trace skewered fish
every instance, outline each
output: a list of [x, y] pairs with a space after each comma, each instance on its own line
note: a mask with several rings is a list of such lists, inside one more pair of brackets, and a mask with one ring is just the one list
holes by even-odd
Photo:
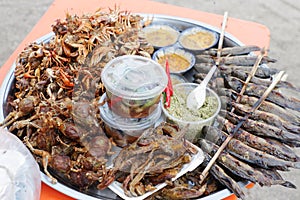
[[[284, 130], [294, 133], [299, 134], [300, 132], [300, 127], [292, 124], [278, 116], [273, 114], [269, 112], [257, 110], [256, 111], [251, 113], [250, 118], [254, 120], [261, 121]], [[234, 107], [236, 111], [242, 115], [246, 115], [245, 114], [250, 112], [251, 108], [251, 107], [233, 102], [229, 103]]]
[[[241, 56], [225, 57], [221, 57], [220, 59], [222, 64], [227, 65], [248, 66], [253, 66], [255, 63], [257, 59], [257, 56], [255, 55], [247, 56], [249, 55], [239, 55]], [[213, 64], [215, 63], [215, 59], [212, 57], [208, 55], [196, 55], [196, 58], [199, 63], [209, 63]], [[261, 64], [272, 63], [276, 62], [276, 60], [268, 57], [266, 56], [264, 56], [261, 62]]]
[[[252, 69], [252, 66], [245, 66], [229, 65], [225, 65], [223, 64], [218, 67], [219, 71], [225, 74], [231, 75], [236, 71], [243, 71], [246, 73], [250, 73]], [[271, 78], [272, 75], [274, 75], [280, 71], [274, 68], [259, 67], [255, 73], [255, 76], [261, 78], [268, 79], [266, 78]], [[213, 64], [209, 63], [196, 63], [194, 67], [198, 72], [207, 74], [211, 68]], [[195, 75], [197, 75], [196, 73]]]
[[216, 179], [236, 194], [238, 198], [245, 199], [245, 195], [243, 191], [236, 181], [233, 179], [228, 175], [226, 173], [218, 164], [214, 164], [211, 169], [210, 172]]
[[[272, 82], [271, 79], [264, 79], [260, 78], [253, 76], [255, 77], [252, 77], [250, 82], [258, 85], [262, 85], [268, 87], [271, 83]], [[300, 92], [300, 89], [290, 83], [286, 81], [281, 81], [275, 86], [278, 88], [286, 88], [292, 90], [296, 92]], [[248, 73], [243, 70], [234, 70], [236, 71], [232, 71], [231, 75], [240, 79], [243, 81], [245, 81], [247, 79], [248, 75]]]
[[[299, 126], [300, 126], [300, 117], [296, 115], [292, 112], [273, 103], [272, 102], [264, 101], [261, 105], [259, 109], [259, 110], [272, 113], [273, 114], [284, 119], [292, 124]], [[223, 88], [218, 88], [218, 93], [222, 96], [224, 96], [220, 98], [223, 98], [223, 102], [227, 102], [232, 101], [236, 99], [238, 95], [238, 93], [231, 89]], [[247, 105], [252, 106], [257, 102], [258, 98], [256, 97], [246, 95], [242, 95], [241, 97], [240, 95], [240, 103], [244, 105]], [[225, 99], [224, 100], [225, 96], [232, 99]]]
[[[262, 172], [261, 170], [257, 170], [257, 169], [243, 162], [226, 152], [222, 152], [217, 161], [232, 173], [238, 176], [255, 183], [258, 183], [263, 186], [263, 185], [267, 186], [276, 185], [281, 185], [286, 187], [290, 187], [294, 188], [294, 185], [291, 183], [282, 179], [281, 177], [275, 176], [271, 176]], [[199, 142], [199, 146], [207, 153], [212, 156], [217, 150], [218, 146], [204, 139], [200, 139]]]
[[[284, 143], [299, 146], [300, 144], [300, 135], [298, 134], [291, 133], [287, 131], [282, 130], [276, 127], [260, 122], [249, 119], [243, 124], [243, 128], [248, 131], [256, 135], [265, 137], [269, 137], [277, 139]], [[236, 124], [243, 118], [233, 113], [227, 112], [226, 114], [226, 118], [234, 124]]]
[[227, 147], [228, 152], [241, 160], [245, 160], [244, 161], [252, 164], [256, 164], [256, 165], [267, 169], [272, 168], [274, 168], [282, 170], [288, 170], [288, 166], [289, 167], [300, 169], [300, 162], [295, 162], [287, 161], [283, 160], [271, 155], [259, 150], [253, 149], [255, 148], [250, 147], [238, 140], [233, 138], [228, 144]]
[[[295, 162], [299, 162], [300, 160], [300, 159], [291, 148], [273, 139], [265, 139], [261, 137], [259, 137], [244, 130], [240, 129], [239, 129], [237, 133], [234, 137], [235, 138], [239, 140], [245, 144], [256, 149], [260, 150], [264, 152], [282, 159]], [[228, 134], [221, 130], [216, 127], [210, 126], [205, 126], [203, 129], [203, 138], [212, 142], [218, 145], [220, 145], [227, 138]], [[224, 124], [223, 129], [229, 133], [233, 132], [234, 126], [234, 125], [224, 118], [220, 116], [218, 116], [216, 120], [222, 124]]]
[[[292, 97], [289, 97], [280, 93], [281, 92], [275, 91], [274, 90], [268, 95], [267, 100], [272, 102], [282, 107], [286, 107], [297, 111], [300, 111], [300, 100], [296, 98]], [[257, 85], [252, 83], [249, 83], [244, 94], [251, 96], [260, 97], [266, 89], [266, 87], [261, 85]], [[243, 81], [237, 78], [229, 76], [226, 76], [225, 79], [229, 87], [238, 92], [240, 92], [243, 86]]]
[[[248, 46], [243, 46], [227, 47], [221, 49], [221, 56], [234, 56], [238, 55], [249, 54], [251, 52], [260, 51], [261, 49], [260, 47], [253, 45], [246, 45]], [[211, 48], [211, 49], [205, 51], [200, 54], [204, 55], [217, 56], [217, 51], [219, 50], [215, 48]]]

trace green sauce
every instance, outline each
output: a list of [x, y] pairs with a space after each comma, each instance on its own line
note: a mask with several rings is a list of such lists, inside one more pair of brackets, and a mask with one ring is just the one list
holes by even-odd
[[171, 104], [169, 108], [167, 109], [169, 113], [170, 114], [176, 118], [181, 120], [188, 121], [197, 121], [206, 119], [212, 116], [217, 110], [218, 106], [218, 102], [215, 96], [207, 96], [203, 106], [197, 110], [191, 110], [187, 108], [186, 103], [186, 99], [187, 95], [185, 91], [179, 91], [174, 90], [174, 94], [171, 98]]

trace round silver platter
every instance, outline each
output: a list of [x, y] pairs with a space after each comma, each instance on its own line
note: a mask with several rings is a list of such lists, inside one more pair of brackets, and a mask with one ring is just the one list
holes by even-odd
[[[119, 197], [109, 189], [102, 190], [98, 190], [94, 187], [84, 191], [80, 191], [75, 187], [69, 184], [67, 180], [58, 179], [58, 183], [52, 184], [47, 176], [41, 171], [41, 178], [43, 182], [52, 188], [60, 192], [76, 199], [87, 200], [112, 199], [122, 199]], [[167, 24], [176, 27], [180, 31], [195, 26], [203, 27], [214, 31], [220, 34], [220, 29], [204, 23], [194, 20], [183, 18], [164, 15], [137, 13], [139, 15], [143, 16], [145, 20], [148, 19], [153, 19], [153, 23]], [[13, 64], [10, 70], [3, 81], [0, 90], [0, 121], [3, 121], [5, 117], [8, 113], [7, 102], [9, 95], [14, 95], [12, 90], [15, 78], [14, 75], [15, 64]], [[228, 189], [223, 189], [208, 196], [198, 199], [201, 200], [209, 200], [222, 199], [232, 194]], [[224, 43], [223, 46], [225, 47], [240, 46], [245, 45], [232, 35], [225, 33]], [[35, 42], [39, 43], [44, 42], [48, 42], [54, 35], [52, 32], [40, 38]], [[193, 70], [185, 75], [188, 80], [191, 80], [193, 74]], [[238, 182], [243, 187], [249, 182]]]

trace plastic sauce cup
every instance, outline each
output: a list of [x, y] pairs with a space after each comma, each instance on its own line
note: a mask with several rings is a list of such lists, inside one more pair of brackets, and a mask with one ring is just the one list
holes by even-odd
[[[113, 140], [118, 146], [123, 147], [134, 142], [147, 128], [155, 127], [157, 123], [159, 123], [161, 115], [161, 108], [159, 105], [156, 110], [152, 112], [152, 114], [145, 118], [138, 119], [136, 118], [125, 118], [118, 115], [112, 112], [109, 108], [107, 102], [102, 106], [100, 106], [100, 114], [101, 118], [104, 123], [104, 130], [108, 137], [112, 137]], [[101, 96], [100, 102], [104, 102], [106, 98], [106, 94]]]
[[167, 85], [168, 79], [165, 70], [157, 63], [149, 58], [133, 55], [127, 55], [125, 56], [121, 56], [114, 59], [107, 63], [102, 72], [101, 77], [103, 83], [106, 89], [107, 99], [108, 105], [113, 112], [123, 117], [132, 118], [143, 118], [148, 116], [157, 109], [163, 91]]
[[[163, 102], [161, 103], [163, 112], [165, 117], [165, 120], [170, 123], [173, 123], [177, 125], [181, 128], [188, 126], [188, 129], [185, 136], [186, 139], [192, 142], [195, 142], [201, 135], [202, 128], [206, 125], [212, 125], [221, 108], [221, 102], [219, 97], [214, 91], [209, 88], [207, 88], [207, 97], [211, 96], [215, 98], [216, 103], [216, 107], [212, 108], [215, 110], [212, 115], [207, 118], [203, 119], [199, 118], [198, 120], [191, 120], [180, 118], [177, 116], [172, 115], [173, 111], [172, 113], [167, 109], [163, 106]], [[174, 85], [173, 90], [174, 88], [174, 94], [179, 91], [183, 96], [183, 98], [186, 98], [190, 91], [192, 91], [199, 84], [193, 83], [182, 83], [180, 84]], [[163, 98], [160, 100], [163, 101]], [[187, 107], [184, 108], [188, 109]], [[172, 100], [171, 103], [172, 105]]]

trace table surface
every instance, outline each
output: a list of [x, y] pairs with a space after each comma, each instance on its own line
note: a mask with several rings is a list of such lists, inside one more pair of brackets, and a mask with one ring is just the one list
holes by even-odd
[[[42, 36], [46, 35], [47, 33], [51, 32], [51, 25], [54, 24], [55, 20], [61, 18], [65, 18], [66, 13], [75, 14], [80, 15], [87, 12], [92, 13], [98, 8], [104, 8], [102, 9], [112, 8], [116, 5], [120, 7], [121, 10], [127, 10], [136, 13], [160, 14], [196, 20], [215, 27], [220, 28], [223, 16], [205, 12], [198, 11], [186, 8], [171, 5], [145, 0], [128, 0], [124, 1], [120, 0], [88, 0], [84, 1], [78, 0], [55, 0], [46, 12], [9, 58], [1, 68], [0, 71], [0, 85], [20, 52], [29, 44]], [[266, 26], [252, 22], [229, 17], [227, 23], [226, 32], [237, 38], [246, 45], [256, 45], [268, 48], [270, 40], [270, 34], [269, 30]], [[42, 182], [41, 200], [73, 200], [73, 198], [67, 196], [55, 190], [43, 183]], [[225, 200], [232, 200], [236, 198], [233, 194]], [[251, 187], [252, 185], [247, 186]]]

